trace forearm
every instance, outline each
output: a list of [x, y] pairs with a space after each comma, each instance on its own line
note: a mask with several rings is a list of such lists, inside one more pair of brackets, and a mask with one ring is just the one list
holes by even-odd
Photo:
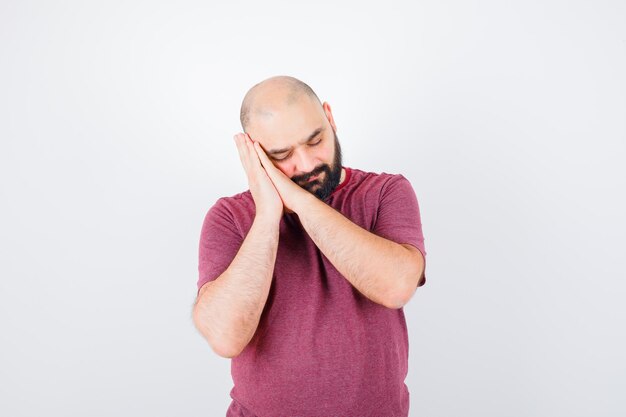
[[403, 304], [403, 296], [411, 282], [409, 278], [415, 269], [407, 254], [408, 250], [399, 244], [376, 235], [358, 226], [333, 208], [314, 197], [299, 206], [297, 213], [301, 223], [315, 244], [343, 276], [366, 297], [375, 302], [391, 308], [397, 308]]
[[194, 307], [193, 317], [195, 325], [217, 353], [223, 356], [232, 357], [239, 354], [252, 338], [256, 330], [270, 290], [279, 237], [279, 225], [277, 221], [256, 217], [237, 254], [227, 269], [205, 291], [201, 291]]

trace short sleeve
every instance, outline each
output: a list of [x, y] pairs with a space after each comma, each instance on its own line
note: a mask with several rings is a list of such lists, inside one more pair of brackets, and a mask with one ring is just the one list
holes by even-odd
[[382, 186], [376, 221], [372, 232], [393, 242], [404, 244], [410, 244], [420, 250], [424, 258], [424, 271], [419, 286], [425, 285], [426, 279], [426, 253], [418, 201], [411, 183], [402, 174], [396, 174]]
[[233, 215], [224, 204], [224, 200], [218, 199], [216, 203], [210, 208], [205, 217], [201, 231], [199, 246], [199, 261], [198, 265], [199, 277], [197, 284], [197, 293], [206, 282], [214, 280], [226, 270], [236, 255], [243, 241], [243, 239], [238, 230], [233, 220]]

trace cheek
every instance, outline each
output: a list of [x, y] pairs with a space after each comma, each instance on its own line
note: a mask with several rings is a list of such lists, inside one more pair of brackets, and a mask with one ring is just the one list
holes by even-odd
[[295, 174], [295, 170], [294, 172], [295, 167], [291, 163], [287, 162], [279, 162], [275, 161], [273, 163], [276, 168], [289, 178], [293, 177]]
[[331, 164], [334, 158], [334, 150], [332, 146], [328, 146], [324, 151], [323, 157], [325, 162], [329, 164]]

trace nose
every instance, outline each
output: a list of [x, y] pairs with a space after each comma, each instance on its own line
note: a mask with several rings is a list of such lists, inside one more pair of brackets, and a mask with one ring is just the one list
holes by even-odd
[[316, 166], [315, 167], [314, 159], [309, 155], [305, 152], [299, 152], [297, 161], [296, 170], [296, 175], [304, 175], [309, 173], [314, 170]]

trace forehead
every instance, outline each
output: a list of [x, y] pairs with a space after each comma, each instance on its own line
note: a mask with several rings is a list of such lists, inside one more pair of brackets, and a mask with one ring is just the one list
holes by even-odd
[[259, 141], [265, 149], [272, 148], [294, 146], [307, 137], [316, 129], [320, 127], [324, 127], [326, 123], [326, 118], [324, 113], [320, 106], [308, 97], [304, 97], [293, 103], [278, 106], [266, 107], [259, 112], [255, 112], [250, 127], [250, 134], [253, 139]]

